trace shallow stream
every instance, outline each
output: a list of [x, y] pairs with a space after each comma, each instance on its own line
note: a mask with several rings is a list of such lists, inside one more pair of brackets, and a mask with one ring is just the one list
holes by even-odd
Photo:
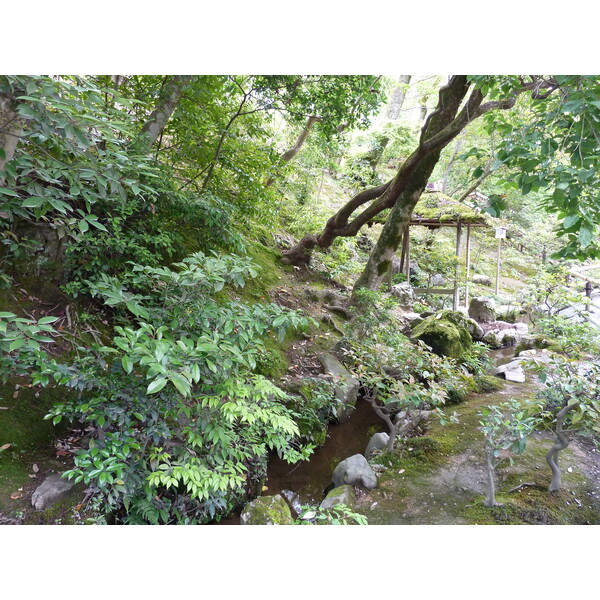
[[[387, 426], [375, 413], [366, 401], [359, 399], [354, 413], [348, 421], [330, 426], [326, 443], [316, 450], [309, 460], [293, 466], [274, 455], [270, 458], [263, 495], [273, 495], [280, 494], [285, 497], [289, 504], [296, 508], [302, 505], [319, 505], [323, 498], [325, 490], [331, 482], [331, 476], [337, 464], [342, 460], [358, 453], [363, 454], [371, 436], [375, 433], [383, 431], [387, 432]], [[494, 367], [510, 362], [514, 357], [515, 347], [508, 347], [488, 352]], [[239, 513], [234, 513], [229, 518], [222, 520], [220, 524], [239, 524]], [[500, 395], [513, 394], [520, 386], [508, 386]]]

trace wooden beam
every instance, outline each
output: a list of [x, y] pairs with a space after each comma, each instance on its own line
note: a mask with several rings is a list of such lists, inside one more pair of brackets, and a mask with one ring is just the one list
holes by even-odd
[[453, 295], [455, 292], [454, 288], [450, 289], [434, 288], [412, 288], [413, 292], [420, 294], [436, 294], [449, 295]]
[[584, 275], [573, 270], [569, 270], [568, 272], [573, 276], [580, 279], [587, 281], [589, 281], [594, 284], [599, 285], [600, 285], [600, 280]]

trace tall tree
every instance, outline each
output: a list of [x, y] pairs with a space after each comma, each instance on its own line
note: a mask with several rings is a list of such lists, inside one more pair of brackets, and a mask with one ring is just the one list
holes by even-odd
[[391, 120], [398, 120], [406, 95], [412, 75], [399, 75], [398, 84], [393, 93], [388, 110], [388, 118]]
[[[490, 77], [470, 78], [463, 76], [453, 76], [439, 91], [437, 109], [429, 115], [423, 127], [417, 148], [400, 166], [394, 179], [383, 185], [360, 192], [330, 218], [322, 232], [305, 236], [299, 243], [284, 254], [284, 261], [292, 263], [301, 263], [309, 260], [311, 251], [317, 247], [328, 248], [338, 236], [355, 236], [360, 228], [386, 209], [392, 209], [363, 274], [357, 281], [355, 289], [362, 287], [374, 289], [379, 286], [385, 274], [414, 208], [440, 156], [442, 149], [460, 133], [470, 123], [482, 115], [495, 110], [513, 108], [519, 94], [530, 90], [535, 99], [545, 99], [560, 86], [555, 79], [532, 76], [526, 79], [519, 77], [501, 78], [498, 82]], [[355, 216], [355, 211], [367, 203], [371, 203]], [[491, 96], [488, 101], [484, 102], [485, 95]]]

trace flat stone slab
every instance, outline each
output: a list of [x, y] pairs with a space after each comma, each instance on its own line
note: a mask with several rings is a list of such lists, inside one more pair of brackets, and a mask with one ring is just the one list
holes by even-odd
[[495, 369], [494, 374], [497, 376], [502, 376], [508, 381], [520, 383], [525, 383], [525, 373], [521, 364], [522, 360], [517, 359], [509, 363], [500, 366]]

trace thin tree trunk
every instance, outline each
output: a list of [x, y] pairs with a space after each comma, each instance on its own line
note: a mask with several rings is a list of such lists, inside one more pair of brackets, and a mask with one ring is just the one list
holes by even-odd
[[398, 84], [393, 93], [388, 112], [388, 118], [391, 120], [397, 120], [405, 100], [407, 90], [412, 76], [410, 75], [399, 75]]
[[5, 183], [5, 172], [7, 163], [13, 159], [22, 130], [23, 122], [17, 112], [17, 103], [13, 98], [6, 94], [0, 94], [0, 151], [0, 184], [2, 187]]
[[306, 140], [314, 124], [322, 120], [322, 118], [318, 116], [310, 116], [307, 121], [305, 126], [303, 130], [298, 137], [293, 147], [286, 151], [281, 157], [283, 161], [288, 162], [292, 160], [296, 156]]
[[547, 491], [554, 492], [559, 490], [561, 486], [561, 473], [558, 462], [558, 458], [559, 452], [563, 450], [569, 445], [569, 441], [563, 430], [564, 421], [568, 413], [574, 410], [579, 406], [575, 403], [562, 408], [557, 415], [556, 427], [555, 431], [556, 439], [555, 443], [547, 453], [546, 458], [548, 464], [552, 472], [552, 481]]
[[176, 108], [185, 90], [193, 80], [193, 76], [169, 76], [164, 85], [161, 91], [157, 105], [146, 122], [143, 126], [138, 138], [149, 149], [157, 140]]
[[442, 188], [442, 193], [446, 194], [447, 189], [448, 179], [454, 163], [462, 146], [464, 143], [464, 138], [462, 137], [457, 139], [454, 151], [451, 157], [444, 173]]
[[485, 506], [490, 508], [496, 506], [495, 491], [495, 472], [492, 453], [491, 454], [491, 450], [486, 453], [487, 481], [487, 494], [484, 503]]
[[374, 411], [380, 418], [386, 422], [389, 430], [389, 438], [386, 447], [386, 451], [392, 452], [394, 448], [395, 443], [398, 433], [398, 427], [393, 421], [390, 415], [379, 406], [375, 399], [375, 398], [366, 393], [365, 398], [372, 407]]
[[[286, 162], [291, 161], [299, 152], [306, 140], [314, 124], [322, 120], [321, 116], [309, 116], [303, 130], [299, 135], [294, 145], [288, 150], [282, 154], [281, 159]], [[272, 177], [267, 181], [266, 186], [269, 187], [274, 183], [275, 179]]]

